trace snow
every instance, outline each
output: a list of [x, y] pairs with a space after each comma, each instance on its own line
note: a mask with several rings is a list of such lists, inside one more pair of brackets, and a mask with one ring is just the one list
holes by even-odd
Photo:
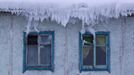
[[[21, 15], [32, 18], [35, 20], [39, 20], [43, 21], [43, 19], [47, 18], [51, 18], [51, 20], [54, 20], [65, 27], [66, 27], [67, 24], [70, 18], [78, 18], [84, 22], [83, 26], [86, 22], [87, 25], [94, 25], [100, 22], [102, 22], [106, 20], [108, 18], [117, 18], [121, 16], [125, 16], [130, 15], [133, 13], [134, 13], [134, 1], [132, 0], [98, 0], [99, 1], [91, 0], [57, 0], [53, 1], [53, 0], [34, 0], [0, 0], [0, 11], [4, 11], [14, 13], [18, 15]], [[92, 28], [93, 27], [87, 26], [90, 27], [88, 31], [89, 31], [94, 34], [92, 31], [96, 31]], [[29, 23], [28, 21], [28, 25], [29, 27]], [[83, 32], [84, 32], [83, 28], [82, 31]], [[37, 30], [36, 27], [35, 30]], [[31, 21], [30, 19], [29, 21]], [[29, 28], [28, 26], [27, 28]]]
[[[66, 27], [68, 28], [64, 28], [58, 24], [54, 25], [52, 23], [48, 23], [44, 22], [39, 25], [39, 29], [42, 31], [55, 31], [55, 58], [54, 62], [55, 64], [55, 68], [54, 72], [48, 71], [27, 71], [24, 73], [22, 73], [23, 65], [22, 67], [23, 61], [23, 52], [22, 54], [23, 46], [23, 39], [22, 34], [24, 30], [24, 27], [27, 21], [21, 17], [19, 17], [15, 16], [13, 20], [13, 28], [12, 26], [13, 34], [13, 40], [10, 40], [10, 30], [11, 30], [9, 22], [12, 22], [12, 16], [7, 16], [1, 15], [0, 20], [0, 42], [1, 40], [0, 46], [0, 50], [1, 56], [0, 61], [1, 59], [0, 66], [3, 68], [1, 69], [0, 70], [0, 75], [10, 75], [7, 73], [13, 71], [13, 75], [64, 75], [66, 70], [64, 70], [65, 67], [68, 71], [68, 75], [134, 75], [134, 65], [134, 60], [132, 60], [134, 56], [134, 30], [134, 18], [132, 17], [126, 18], [127, 20], [126, 22], [122, 19], [113, 20], [112, 18], [108, 24], [104, 24], [102, 27], [102, 24], [95, 26], [96, 31], [110, 31], [110, 40], [111, 60], [111, 73], [109, 73], [106, 71], [101, 72], [97, 71], [93, 72], [84, 72], [80, 73], [79, 70], [79, 37], [79, 32], [81, 29], [81, 25], [77, 23], [72, 25], [71, 24]], [[13, 70], [10, 71], [10, 68], [8, 71], [9, 63], [9, 53], [11, 50], [11, 44], [13, 44]], [[119, 59], [120, 61], [119, 57], [121, 54], [120, 50], [121, 51], [124, 51], [124, 56], [122, 56], [122, 61], [120, 64]], [[123, 32], [122, 31], [122, 24], [125, 26]], [[122, 39], [121, 39], [122, 37], [124, 41], [124, 45], [122, 45]], [[64, 58], [68, 58], [68, 60], [64, 62]], [[69, 55], [65, 56], [65, 54], [67, 51]], [[67, 35], [67, 37], [69, 39], [65, 40], [65, 39]], [[66, 50], [65, 46], [67, 46], [68, 49]], [[123, 38], [122, 36], [122, 32], [124, 36]], [[65, 42], [67, 42], [67, 45], [65, 45]], [[66, 31], [67, 33], [67, 34], [65, 37]], [[122, 69], [119, 67], [122, 66]], [[10, 42], [13, 41], [13, 43]], [[122, 46], [123, 48], [123, 49], [121, 48]], [[66, 66], [65, 64], [66, 62]]]

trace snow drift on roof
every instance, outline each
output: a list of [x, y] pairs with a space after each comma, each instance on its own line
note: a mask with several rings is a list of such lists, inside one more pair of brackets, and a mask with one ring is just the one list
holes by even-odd
[[[35, 1], [31, 0], [0, 0], [0, 11], [9, 12], [14, 13], [20, 15], [20, 14], [25, 16], [29, 18], [29, 20], [30, 22], [31, 18], [34, 18], [34, 20], [42, 20], [46, 18], [51, 18], [51, 20], [54, 20], [60, 23], [65, 27], [71, 17], [75, 18], [79, 18], [83, 23], [83, 28], [85, 23], [90, 26], [91, 26], [101, 21], [103, 21], [108, 18], [117, 18], [121, 16], [125, 16], [130, 15], [134, 13], [134, 1], [132, 0], [98, 0], [99, 1], [91, 0], [39, 0]], [[91, 28], [92, 27], [88, 28], [91, 29]], [[30, 24], [29, 22], [27, 23]], [[91, 31], [93, 31], [92, 29]]]
[[70, 17], [76, 17], [80, 19], [86, 23], [88, 24], [95, 23], [96, 23], [96, 21], [100, 20], [100, 21], [104, 19], [104, 17], [109, 18], [113, 17], [117, 18], [121, 16], [127, 16], [129, 14], [130, 16], [133, 12], [134, 14], [134, 1], [130, 0], [123, 0], [125, 1], [117, 0], [100, 0], [96, 1], [92, 0], [58, 0], [52, 1], [54, 0], [40, 0], [36, 1], [30, 0], [0, 0], [0, 11], [12, 12], [13, 13], [20, 14], [24, 15], [28, 17], [34, 17], [32, 18], [39, 20], [37, 19], [41, 19], [43, 20], [45, 18], [51, 17], [52, 20], [56, 20], [57, 22], [63, 24], [61, 25], [66, 26], [67, 22], [68, 22]]

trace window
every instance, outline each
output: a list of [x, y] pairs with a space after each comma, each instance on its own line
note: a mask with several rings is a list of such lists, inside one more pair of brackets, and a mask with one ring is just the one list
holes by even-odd
[[91, 34], [90, 33], [80, 34], [79, 41], [80, 39], [80, 47], [79, 45], [80, 49], [80, 72], [83, 71], [109, 71], [110, 73], [110, 49], [109, 42], [110, 44], [109, 39], [109, 32], [96, 32], [96, 37], [95, 37]]
[[35, 33], [37, 32], [32, 32], [27, 35], [26, 34], [25, 32], [24, 34], [24, 63], [23, 72], [25, 72], [27, 70], [49, 70], [53, 71], [54, 69], [54, 32], [50, 31], [45, 31], [47, 32], [43, 32]]

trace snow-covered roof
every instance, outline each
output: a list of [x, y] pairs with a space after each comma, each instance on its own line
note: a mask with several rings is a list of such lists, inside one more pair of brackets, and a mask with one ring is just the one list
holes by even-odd
[[34, 0], [35, 1], [31, 0], [0, 0], [0, 11], [10, 12], [12, 13], [21, 14], [26, 16], [29, 17], [29, 16], [34, 18], [35, 19], [41, 19], [43, 20], [44, 18], [51, 17], [52, 20], [56, 20], [57, 22], [62, 24], [62, 25], [66, 26], [67, 22], [68, 22], [70, 17], [77, 17], [83, 21], [88, 24], [90, 23], [94, 23], [94, 21], [99, 20], [101, 20], [101, 17], [111, 18], [112, 17], [118, 18], [120, 16], [127, 16], [128, 14], [132, 15], [130, 14], [134, 13], [134, 0], [36, 0], [38, 1]]

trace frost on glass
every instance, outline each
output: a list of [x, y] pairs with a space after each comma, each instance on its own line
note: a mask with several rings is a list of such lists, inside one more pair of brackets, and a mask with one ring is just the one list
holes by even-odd
[[27, 55], [27, 63], [29, 66], [32, 65], [37, 65], [38, 63], [38, 46], [36, 45], [30, 45], [28, 46]]
[[41, 35], [40, 38], [40, 61], [41, 59], [40, 63], [43, 65], [45, 65], [50, 66], [51, 62], [51, 44], [52, 36], [50, 35]]
[[27, 54], [27, 65], [30, 66], [43, 67], [52, 65], [51, 64], [51, 46], [52, 42], [51, 44], [52, 36], [50, 35], [39, 35], [35, 34], [37, 35], [28, 35], [27, 38], [27, 52], [26, 50]]
[[40, 49], [41, 52], [40, 55], [41, 58], [40, 58], [42, 66], [43, 65], [47, 65], [48, 67], [51, 63], [51, 45], [47, 45], [41, 48]]
[[52, 36], [50, 35], [40, 35], [40, 44], [49, 45], [51, 44]]

